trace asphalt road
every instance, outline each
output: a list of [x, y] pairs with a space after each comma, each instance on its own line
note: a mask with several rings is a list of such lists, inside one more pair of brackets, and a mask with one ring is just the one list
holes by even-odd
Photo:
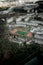
[[36, 57], [34, 58], [30, 61], [25, 64], [26, 65], [38, 65], [38, 61]]
[[43, 65], [43, 62], [39, 61], [36, 56], [35, 58], [34, 58], [30, 61], [25, 64], [26, 65]]

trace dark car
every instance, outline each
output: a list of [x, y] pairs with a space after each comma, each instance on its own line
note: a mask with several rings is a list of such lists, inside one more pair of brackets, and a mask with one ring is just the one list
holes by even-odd
[[28, 11], [23, 9], [23, 8], [14, 8], [13, 10], [16, 12], [22, 13], [26, 13]]
[[36, 8], [38, 12], [38, 13], [43, 12], [43, 1], [36, 1], [36, 2], [39, 6]]

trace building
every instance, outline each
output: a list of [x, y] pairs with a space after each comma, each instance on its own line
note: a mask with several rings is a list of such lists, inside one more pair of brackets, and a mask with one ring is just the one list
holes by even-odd
[[23, 44], [23, 43], [26, 44], [24, 43], [30, 44], [32, 41], [32, 33], [28, 31], [27, 31], [25, 27], [15, 27], [11, 32], [10, 30], [9, 37], [9, 41], [16, 43]]
[[41, 30], [34, 31], [34, 39], [33, 39], [35, 43], [42, 44], [43, 44], [43, 29], [39, 29]]

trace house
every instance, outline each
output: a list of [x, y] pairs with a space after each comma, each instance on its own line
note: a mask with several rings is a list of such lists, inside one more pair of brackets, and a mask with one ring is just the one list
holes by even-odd
[[[23, 28], [17, 27], [15, 27], [11, 32], [10, 30], [9, 36], [10, 34], [9, 39], [13, 42], [18, 43], [22, 44], [20, 43], [24, 43], [31, 42], [32, 41], [32, 36], [33, 36], [31, 32], [27, 31], [26, 29], [22, 27]], [[31, 41], [30, 41], [30, 40], [31, 40]]]

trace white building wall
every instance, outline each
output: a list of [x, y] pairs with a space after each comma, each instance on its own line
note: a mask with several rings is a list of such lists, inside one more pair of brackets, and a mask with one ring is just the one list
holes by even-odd
[[26, 2], [34, 2], [39, 0], [23, 0]]
[[[19, 0], [21, 1], [30, 2], [34, 2], [39, 0]], [[20, 1], [18, 0], [0, 0], [1, 1]]]

